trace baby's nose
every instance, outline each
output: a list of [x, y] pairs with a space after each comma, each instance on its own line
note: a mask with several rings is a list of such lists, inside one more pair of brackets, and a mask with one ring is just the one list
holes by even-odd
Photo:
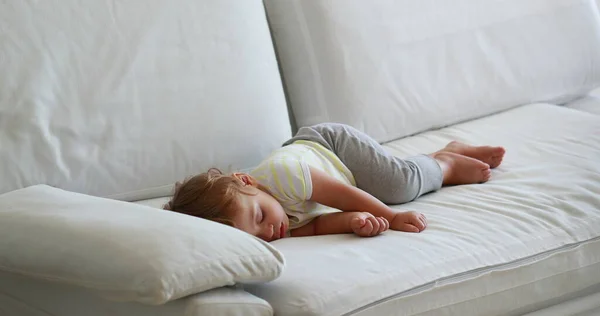
[[273, 224], [269, 224], [268, 226], [267, 224], [264, 230], [263, 234], [268, 241], [270, 241], [273, 239], [274, 235], [274, 226]]

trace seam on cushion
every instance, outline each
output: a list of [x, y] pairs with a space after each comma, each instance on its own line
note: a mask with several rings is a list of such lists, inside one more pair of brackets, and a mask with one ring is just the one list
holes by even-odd
[[236, 305], [247, 306], [251, 306], [253, 305], [257, 307], [260, 307], [265, 309], [272, 310], [273, 309], [264, 305], [268, 305], [268, 303], [263, 303], [263, 304], [255, 302], [231, 302], [233, 303], [222, 301], [218, 301], [220, 302], [208, 302], [198, 303], [198, 305], [222, 305], [229, 306]]
[[450, 307], [456, 305], [465, 303], [474, 299], [479, 299], [498, 294], [510, 291], [516, 288], [519, 288], [533, 284], [540, 281], [559, 276], [576, 271], [580, 269], [587, 268], [593, 266], [600, 265], [600, 262], [595, 262], [588, 265], [583, 266], [573, 270], [564, 271], [556, 274], [551, 275], [535, 280], [524, 283], [516, 287], [501, 290], [493, 292], [480, 296], [472, 296], [463, 300], [443, 305], [420, 312], [415, 315], [420, 315], [437, 309]]

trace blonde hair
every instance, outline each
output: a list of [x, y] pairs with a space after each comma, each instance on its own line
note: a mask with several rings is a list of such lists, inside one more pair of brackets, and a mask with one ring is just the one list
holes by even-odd
[[164, 209], [214, 221], [231, 226], [235, 226], [231, 218], [236, 205], [236, 201], [240, 194], [244, 194], [251, 195], [245, 187], [244, 183], [232, 175], [225, 175], [219, 169], [211, 168], [205, 173], [200, 174], [190, 178], [181, 183], [176, 183], [173, 197], [168, 203], [163, 206]]

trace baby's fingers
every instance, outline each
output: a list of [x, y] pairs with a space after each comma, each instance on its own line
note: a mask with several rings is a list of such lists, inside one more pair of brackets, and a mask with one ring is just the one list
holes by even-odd
[[389, 224], [388, 220], [383, 217], [377, 217], [377, 220], [379, 223], [380, 224], [378, 233], [381, 233], [389, 229]]
[[369, 237], [370, 236], [374, 236], [380, 233], [381, 223], [379, 222], [377, 218], [372, 216], [373, 217], [369, 217], [368, 220], [372, 225], [372, 230], [368, 232]]
[[421, 230], [414, 225], [408, 223], [404, 223], [400, 225], [399, 229], [400, 231], [409, 232], [419, 233]]
[[425, 228], [425, 224], [422, 222], [420, 218], [416, 218], [418, 219], [411, 220], [409, 224], [413, 225], [415, 227], [420, 231], [424, 230]]
[[420, 221], [423, 223], [424, 227], [423, 229], [427, 227], [428, 223], [427, 224], [427, 220], [425, 216], [426, 215], [421, 214], [419, 217]]
[[365, 222], [364, 226], [360, 229], [362, 237], [363, 236], [367, 236], [365, 237], [372, 236], [372, 232], [374, 231], [374, 226], [372, 221], [371, 218], [368, 218]]

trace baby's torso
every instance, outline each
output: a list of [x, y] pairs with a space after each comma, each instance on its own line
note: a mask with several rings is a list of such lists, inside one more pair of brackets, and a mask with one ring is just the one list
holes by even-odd
[[325, 213], [338, 212], [339, 210], [316, 203], [309, 200], [313, 190], [309, 168], [318, 169], [346, 184], [355, 186], [355, 181], [351, 173], [336, 155], [321, 145], [310, 141], [297, 141], [290, 145], [275, 150], [250, 173], [263, 186], [280, 202], [290, 219], [290, 229], [298, 228], [306, 224], [316, 217]]

